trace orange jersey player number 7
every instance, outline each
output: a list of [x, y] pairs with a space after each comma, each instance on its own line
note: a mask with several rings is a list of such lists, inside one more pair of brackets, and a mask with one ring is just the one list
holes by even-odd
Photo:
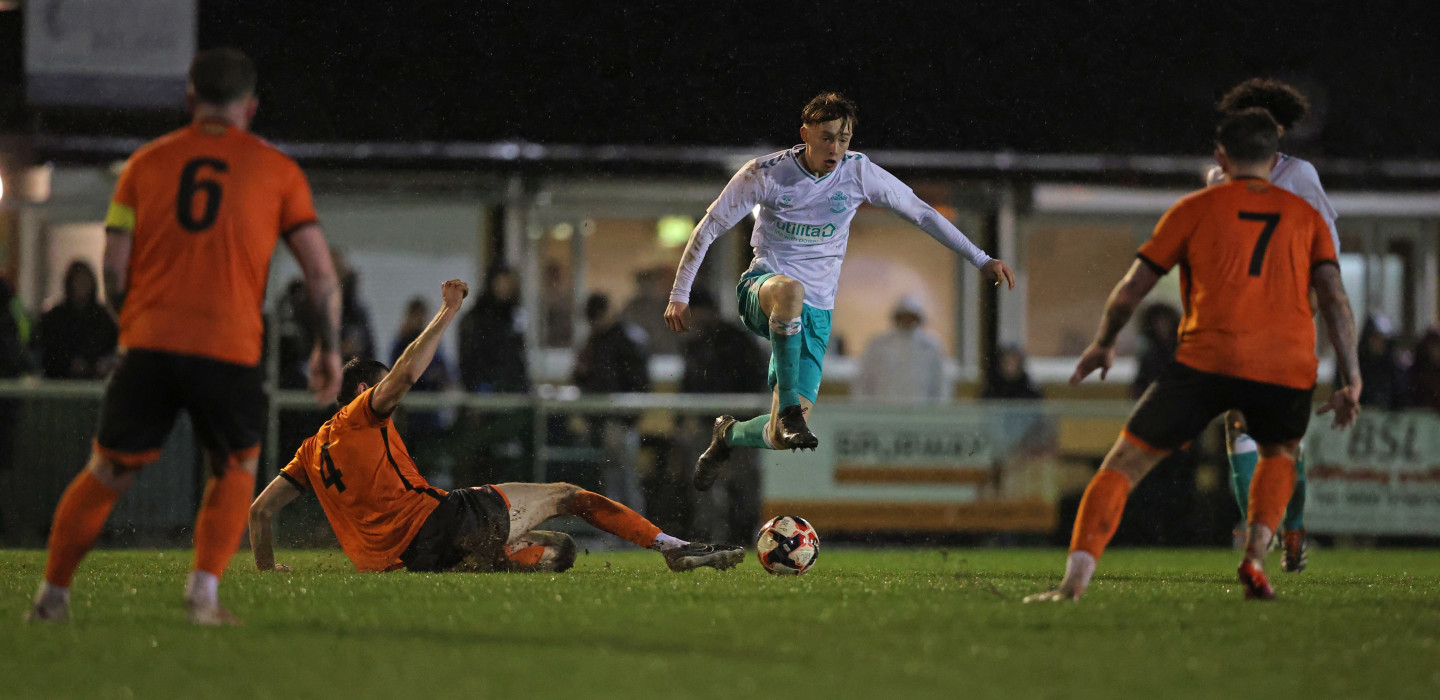
[[1176, 359], [1198, 370], [1297, 388], [1310, 388], [1316, 381], [1315, 330], [1308, 298], [1312, 270], [1320, 264], [1336, 264], [1336, 255], [1327, 223], [1310, 205], [1296, 195], [1257, 179], [1244, 179], [1202, 190], [1182, 200], [1166, 213], [1151, 238], [1140, 248], [1138, 257], [1159, 276], [1179, 264], [1185, 312]]

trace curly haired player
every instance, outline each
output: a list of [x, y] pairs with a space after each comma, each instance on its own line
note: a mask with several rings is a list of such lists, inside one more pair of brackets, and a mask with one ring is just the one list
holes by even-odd
[[1195, 438], [1217, 415], [1233, 409], [1244, 411], [1261, 455], [1249, 490], [1245, 552], [1237, 572], [1248, 599], [1275, 597], [1262, 564], [1292, 493], [1299, 443], [1308, 425], [1318, 362], [1314, 352], [1317, 335], [1308, 294], [1313, 287], [1345, 380], [1319, 413], [1334, 411], [1337, 426], [1349, 426], [1358, 414], [1361, 384], [1353, 320], [1324, 218], [1304, 200], [1267, 182], [1277, 158], [1278, 127], [1267, 111], [1252, 107], [1224, 117], [1217, 130], [1216, 155], [1227, 181], [1184, 197], [1167, 211], [1108, 301], [1096, 338], [1084, 353], [1070, 380], [1076, 384], [1098, 369], [1103, 380], [1113, 361], [1115, 338], [1146, 295], [1167, 271], [1179, 266], [1185, 307], [1175, 360], [1145, 392], [1085, 493], [1075, 522], [1064, 578], [1056, 589], [1028, 597], [1026, 601], [1077, 600], [1084, 594], [1104, 549], [1115, 532], [1131, 488], [1167, 455]]
[[[1253, 78], [1235, 86], [1223, 96], [1218, 105], [1219, 112], [1229, 114], [1251, 108], [1262, 108], [1276, 120], [1281, 138], [1306, 116], [1310, 108], [1308, 100], [1294, 87], [1275, 79]], [[1318, 211], [1327, 224], [1337, 256], [1340, 251], [1340, 242], [1335, 222], [1337, 217], [1313, 164], [1280, 152], [1270, 180], [1272, 184], [1299, 196]], [[1249, 487], [1259, 459], [1255, 440], [1247, 433], [1245, 417], [1240, 411], [1231, 411], [1225, 416], [1227, 453], [1233, 488], [1243, 523], [1246, 518]], [[1282, 524], [1282, 570], [1293, 573], [1303, 571], [1308, 562], [1308, 549], [1303, 518], [1306, 495], [1306, 460], [1302, 451], [1296, 462], [1296, 485]], [[1225, 181], [1224, 175], [1217, 166], [1207, 174], [1207, 185]]]

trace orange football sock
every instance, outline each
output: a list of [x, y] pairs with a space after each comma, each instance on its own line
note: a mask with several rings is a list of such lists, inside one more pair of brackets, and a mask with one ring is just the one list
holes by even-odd
[[211, 477], [207, 485], [197, 517], [194, 535], [195, 549], [194, 570], [208, 572], [218, 578], [222, 576], [229, 562], [237, 551], [248, 520], [248, 510], [254, 496], [255, 476], [232, 460], [221, 475]]
[[1100, 469], [1092, 479], [1084, 493], [1073, 529], [1070, 551], [1086, 551], [1098, 560], [1118, 527], [1132, 484], [1129, 478], [1118, 471], [1110, 469]]
[[642, 547], [649, 548], [661, 532], [659, 528], [628, 507], [590, 491], [581, 491], [570, 500], [568, 512], [583, 519], [594, 527], [632, 542]]
[[540, 562], [546, 550], [545, 545], [530, 545], [507, 552], [506, 558], [510, 562], [517, 565], [526, 566], [534, 566]]
[[66, 489], [55, 510], [48, 545], [48, 556], [44, 575], [47, 582], [53, 586], [68, 588], [79, 565], [101, 533], [105, 522], [120, 494], [101, 482], [88, 470], [82, 470]]
[[1248, 514], [1248, 525], [1265, 525], [1273, 534], [1277, 530], [1290, 500], [1296, 479], [1295, 460], [1288, 456], [1282, 454], [1271, 457], [1264, 457], [1260, 459], [1250, 483]]

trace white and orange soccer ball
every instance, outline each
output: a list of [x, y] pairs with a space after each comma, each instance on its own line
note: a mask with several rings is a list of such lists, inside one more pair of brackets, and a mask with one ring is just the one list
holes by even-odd
[[771, 519], [760, 528], [756, 544], [759, 562], [766, 571], [778, 575], [799, 575], [809, 570], [818, 558], [819, 546], [818, 532], [805, 520], [797, 516], [783, 515]]

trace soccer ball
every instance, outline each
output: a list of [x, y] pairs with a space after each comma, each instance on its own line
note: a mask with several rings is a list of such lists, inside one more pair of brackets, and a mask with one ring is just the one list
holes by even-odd
[[799, 575], [809, 570], [818, 557], [819, 545], [818, 533], [808, 522], [797, 516], [783, 515], [772, 519], [761, 527], [757, 539], [757, 549], [759, 562], [766, 571], [778, 575]]

